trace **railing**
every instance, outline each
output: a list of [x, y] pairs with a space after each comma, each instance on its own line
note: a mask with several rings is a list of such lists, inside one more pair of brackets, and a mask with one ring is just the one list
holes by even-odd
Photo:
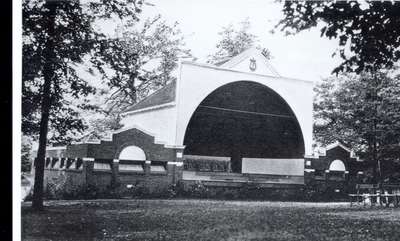
[[83, 166], [83, 162], [82, 158], [68, 158], [60, 157], [62, 158], [54, 157], [47, 157], [45, 160], [45, 168], [51, 170], [82, 170]]
[[400, 203], [400, 184], [381, 184], [383, 185], [375, 184], [357, 184], [356, 186], [357, 194], [349, 194], [350, 202], [351, 207], [354, 203], [359, 204], [363, 204], [363, 206], [370, 204], [371, 206], [378, 205], [383, 206], [384, 204], [387, 208], [391, 203], [395, 207], [399, 207]]
[[184, 170], [190, 171], [209, 172], [229, 172], [231, 171], [230, 162], [230, 157], [224, 157], [204, 156], [190, 155], [186, 155], [183, 160], [184, 164]]
[[[168, 168], [167, 167], [167, 161], [160, 161], [138, 160], [119, 160], [111, 159], [87, 158], [92, 159], [93, 163], [93, 171], [112, 171], [113, 162], [118, 162], [116, 170], [122, 172], [140, 172], [145, 173], [147, 168], [147, 172], [158, 173], [166, 173]], [[45, 158], [45, 168], [48, 170], [82, 170], [84, 165], [83, 158], [66, 158], [50, 157]]]

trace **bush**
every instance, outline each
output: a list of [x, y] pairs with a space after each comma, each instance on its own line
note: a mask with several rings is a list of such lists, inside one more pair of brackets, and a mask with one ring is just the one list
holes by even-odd
[[141, 198], [148, 197], [149, 192], [148, 188], [146, 188], [144, 183], [137, 181], [133, 184], [126, 185], [126, 188], [121, 192], [125, 195], [123, 196], [127, 196], [130, 198]]
[[183, 194], [183, 186], [181, 182], [177, 182], [179, 183], [169, 185], [167, 191], [167, 197], [169, 198], [173, 198], [184, 195]]
[[192, 185], [190, 191], [189, 189], [190, 194], [194, 197], [204, 198], [209, 196], [208, 193], [208, 188], [200, 181], [196, 181], [194, 185]]
[[158, 186], [155, 188], [151, 188], [147, 186], [146, 187], [146, 182], [143, 182], [137, 181], [133, 184], [129, 184], [124, 186], [125, 187], [120, 188], [119, 192], [121, 197], [132, 198], [173, 198], [179, 196], [184, 196], [183, 187], [181, 183], [171, 184], [166, 187], [167, 186]]
[[208, 187], [204, 185], [201, 181], [197, 181], [189, 187], [181, 194], [186, 197], [203, 198], [209, 198], [229, 200], [235, 200], [239, 199], [244, 200], [262, 200], [297, 201], [304, 200], [303, 196], [304, 194], [303, 189], [276, 188], [266, 188], [254, 183], [245, 183], [240, 187]]
[[222, 190], [216, 193], [217, 198], [227, 199], [230, 200], [235, 199], [239, 199], [240, 197], [240, 190], [237, 188], [222, 188]]
[[51, 200], [54, 199], [63, 199], [65, 183], [61, 180], [60, 180], [56, 179], [58, 180], [54, 180], [47, 182], [47, 183], [44, 190], [44, 198]]
[[347, 200], [348, 196], [347, 195], [351, 190], [351, 185], [349, 185], [331, 186], [325, 183], [308, 183], [301, 191], [301, 195], [299, 195], [299, 199], [302, 200], [306, 201], [319, 202], [342, 201]]
[[109, 185], [103, 189], [101, 189], [95, 185], [79, 186], [73, 189], [67, 189], [63, 183], [52, 182], [48, 182], [46, 186], [44, 191], [44, 195], [45, 199], [52, 200], [58, 200], [62, 199], [66, 200], [87, 199], [111, 198], [121, 198], [120, 193], [118, 187]]
[[262, 198], [263, 194], [263, 190], [259, 185], [252, 183], [245, 183], [240, 189], [238, 192], [240, 193], [240, 197], [243, 199], [258, 199]]
[[189, 186], [187, 190], [182, 191], [182, 195], [186, 197], [202, 198], [206, 198], [210, 196], [209, 191], [209, 189], [201, 182], [203, 181], [195, 181], [195, 183], [194, 184]]

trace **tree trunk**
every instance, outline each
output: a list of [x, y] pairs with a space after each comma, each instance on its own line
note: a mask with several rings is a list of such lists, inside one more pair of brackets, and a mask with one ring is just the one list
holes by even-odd
[[378, 156], [378, 146], [377, 139], [378, 141], [377, 130], [377, 124], [379, 116], [377, 103], [378, 99], [378, 84], [379, 86], [378, 80], [376, 75], [374, 73], [373, 80], [373, 93], [372, 97], [373, 105], [373, 131], [372, 129], [373, 137], [373, 151], [374, 171], [374, 178], [376, 183], [381, 184], [382, 180], [382, 178], [380, 166], [380, 162]]
[[376, 183], [380, 184], [381, 179], [380, 177], [379, 162], [377, 156], [377, 150], [376, 139], [374, 135], [373, 155], [374, 165], [374, 170], [375, 168], [374, 172], [375, 174], [374, 178], [376, 182]]
[[47, 24], [48, 38], [46, 43], [45, 56], [45, 62], [43, 71], [44, 75], [44, 81], [42, 93], [41, 108], [40, 135], [39, 133], [39, 146], [35, 166], [35, 176], [33, 196], [32, 207], [37, 210], [43, 210], [43, 193], [44, 189], [43, 185], [44, 177], [44, 170], [46, 153], [47, 137], [48, 131], [49, 117], [51, 106], [51, 86], [54, 76], [55, 53], [54, 50], [54, 36], [56, 8], [56, 4], [55, 1], [48, 1], [45, 6], [48, 10], [48, 14], [44, 16], [47, 20]]

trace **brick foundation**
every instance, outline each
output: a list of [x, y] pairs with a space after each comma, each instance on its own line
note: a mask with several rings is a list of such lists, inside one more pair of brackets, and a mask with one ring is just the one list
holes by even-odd
[[[73, 159], [65, 159], [65, 161], [74, 162], [69, 167], [65, 166], [61, 166], [61, 162], [57, 162], [57, 164], [52, 166], [51, 163], [57, 158], [47, 158], [47, 165], [45, 169], [45, 173], [44, 186], [47, 192], [70, 194], [82, 192], [85, 190], [94, 189], [99, 192], [104, 192], [112, 190], [120, 194], [129, 193], [130, 189], [140, 187], [149, 195], [156, 194], [165, 193], [170, 187], [181, 179], [182, 166], [174, 162], [166, 162], [165, 171], [159, 172], [151, 171], [151, 167], [152, 163], [148, 161], [143, 161], [144, 168], [142, 172], [119, 170], [119, 160], [109, 160], [110, 166], [110, 170], [95, 169], [94, 165], [98, 160], [91, 158], [83, 158], [82, 166], [77, 169], [76, 164], [77, 160]], [[64, 198], [62, 196], [58, 198]]]
[[[102, 192], [109, 190], [125, 195], [134, 192], [143, 192], [150, 194], [165, 193], [173, 184], [182, 183], [186, 190], [198, 184], [188, 179], [183, 180], [183, 147], [168, 147], [154, 142], [154, 137], [136, 129], [129, 129], [113, 135], [112, 140], [95, 143], [86, 143], [70, 145], [64, 148], [54, 148], [47, 151], [44, 188], [48, 187], [70, 193], [93, 189]], [[346, 193], [358, 180], [358, 172], [365, 169], [365, 163], [352, 156], [349, 150], [339, 145], [329, 149], [322, 155], [305, 158], [305, 170], [302, 185], [287, 184], [288, 186], [273, 184], [262, 184], [259, 188], [280, 189], [294, 189], [311, 188], [323, 190], [331, 189]], [[124, 148], [132, 145], [137, 146], [145, 152], [146, 160], [118, 160], [119, 155]], [[216, 186], [220, 188], [230, 188], [239, 189], [244, 185], [231, 182], [217, 182], [215, 180], [202, 183], [207, 187]], [[328, 169], [333, 160], [341, 160], [344, 164], [346, 171], [333, 171]], [[125, 165], [132, 165], [137, 167], [128, 170]], [[124, 165], [126, 168], [120, 169], [120, 165]]]
[[[104, 191], [108, 188], [121, 193], [127, 192], [128, 187], [133, 188], [140, 186], [148, 193], [160, 193], [165, 191], [173, 184], [180, 180], [182, 176], [182, 156], [176, 153], [182, 153], [182, 148], [167, 147], [163, 144], [159, 144], [155, 143], [154, 137], [147, 134], [137, 129], [129, 129], [112, 135], [112, 140], [106, 141], [103, 140], [98, 143], [81, 143], [69, 145], [65, 147], [51, 148], [47, 151], [44, 188], [48, 187], [58, 189], [62, 189], [66, 192], [76, 192], [87, 189], [94, 188], [98, 191]], [[143, 172], [119, 170], [119, 162], [118, 157], [124, 148], [132, 145], [137, 146], [145, 152], [146, 160], [139, 161], [143, 166]], [[95, 163], [109, 164], [109, 169], [105, 170], [99, 170], [94, 167]], [[152, 165], [163, 166], [165, 170], [160, 172], [151, 171]]]

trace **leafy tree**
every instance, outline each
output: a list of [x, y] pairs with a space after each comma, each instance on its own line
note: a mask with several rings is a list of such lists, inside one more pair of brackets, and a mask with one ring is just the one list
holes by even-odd
[[141, 27], [139, 27], [131, 22], [119, 27], [116, 38], [106, 40], [102, 44], [104, 50], [98, 53], [98, 64], [107, 63], [107, 67], [113, 71], [107, 71], [103, 68], [99, 69], [107, 83], [109, 88], [106, 104], [107, 104], [106, 111], [114, 113], [119, 112], [128, 106], [130, 106], [146, 96], [152, 91], [156, 90], [177, 79], [172, 73], [177, 67], [179, 57], [191, 57], [190, 50], [186, 49], [183, 36], [178, 28], [177, 22], [170, 27], [159, 15], [153, 18], [146, 19]]
[[121, 121], [121, 116], [118, 114], [113, 113], [113, 114], [106, 115], [105, 118], [97, 119], [91, 121], [90, 126], [92, 128], [92, 132], [91, 133], [95, 138], [100, 139], [104, 138], [109, 137], [108, 134], [112, 131], [114, 131], [122, 128], [123, 126], [120, 121]]
[[[131, 0], [125, 1], [109, 0], [86, 1], [82, 5], [79, 0], [60, 1], [54, 0], [25, 0], [22, 5], [23, 19], [23, 92], [22, 99], [23, 109], [22, 113], [23, 129], [24, 133], [39, 133], [39, 147], [35, 164], [35, 180], [32, 206], [37, 209], [43, 209], [43, 180], [45, 157], [49, 125], [59, 132], [61, 138], [65, 132], [71, 129], [82, 130], [83, 126], [81, 121], [76, 118], [78, 114], [77, 108], [94, 108], [83, 101], [74, 108], [70, 104], [73, 99], [82, 99], [96, 90], [78, 76], [74, 67], [75, 63], [81, 63], [88, 54], [95, 57], [91, 60], [99, 69], [103, 66], [96, 61], [96, 53], [106, 50], [109, 45], [101, 46], [102, 41], [106, 36], [96, 29], [96, 21], [101, 20], [118, 18], [122, 21], [136, 21], [141, 8], [142, 1]], [[41, 119], [37, 129], [36, 119]]]
[[[96, 101], [90, 101], [100, 108], [94, 114], [97, 118], [86, 118], [88, 123], [88, 134], [83, 137], [97, 139], [108, 137], [110, 132], [122, 127], [120, 113], [137, 102], [144, 98], [150, 93], [162, 87], [171, 82], [176, 80], [174, 73], [177, 67], [179, 58], [183, 57], [187, 58], [192, 56], [190, 50], [186, 49], [183, 36], [179, 30], [177, 22], [170, 26], [158, 15], [152, 18], [149, 18], [143, 21], [139, 21], [135, 24], [130, 23], [118, 26], [115, 37], [102, 41], [102, 47], [105, 51], [97, 53], [97, 63], [99, 63], [101, 75], [106, 85], [102, 85], [95, 97]], [[91, 66], [87, 70], [94, 74], [96, 69]]]
[[[237, 29], [231, 24], [224, 28], [219, 34], [221, 37], [220, 41], [216, 45], [217, 50], [214, 54], [210, 55], [207, 62], [209, 63], [216, 64], [223, 62], [254, 46], [257, 42], [256, 36], [248, 32], [251, 26], [249, 19], [240, 22], [240, 27], [241, 28]], [[270, 53], [268, 49], [263, 49], [259, 46], [258, 46], [267, 59], [270, 59]]]
[[364, 71], [369, 72], [373, 72], [381, 69], [393, 67], [400, 57], [400, 16], [400, 2], [396, 1], [289, 1], [285, 1], [283, 7], [284, 18], [276, 25], [289, 34], [293, 34], [314, 27], [321, 27], [321, 35], [330, 39], [334, 38], [339, 40], [339, 48], [334, 54], [339, 54], [344, 61], [332, 71], [336, 73], [343, 72], [351, 72], [360, 73]]
[[314, 104], [314, 134], [317, 142], [325, 145], [337, 140], [347, 145], [351, 146], [368, 160], [375, 163], [374, 173], [374, 177], [378, 176], [380, 166], [378, 161], [386, 162], [393, 161], [399, 161], [400, 157], [400, 76], [391, 77], [390, 73], [386, 72], [379, 72], [375, 74], [364, 73], [361, 75], [349, 74], [341, 75], [337, 78], [334, 77], [325, 79], [315, 87], [316, 96]]

